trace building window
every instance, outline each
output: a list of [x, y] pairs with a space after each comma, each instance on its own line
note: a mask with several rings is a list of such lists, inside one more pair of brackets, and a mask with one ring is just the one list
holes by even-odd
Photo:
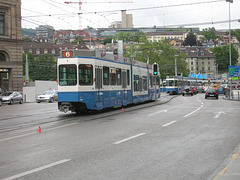
[[5, 18], [4, 14], [1, 14], [0, 12], [0, 35], [5, 35]]
[[210, 62], [208, 62], [208, 65], [210, 65]]
[[204, 67], [202, 67], [202, 71], [204, 72]]
[[0, 53], [0, 61], [6, 61], [6, 56], [2, 53]]
[[193, 61], [191, 61], [191, 65], [193, 65]]
[[202, 65], [204, 65], [204, 62], [202, 62]]
[[208, 71], [210, 71], [210, 67], [208, 67]]

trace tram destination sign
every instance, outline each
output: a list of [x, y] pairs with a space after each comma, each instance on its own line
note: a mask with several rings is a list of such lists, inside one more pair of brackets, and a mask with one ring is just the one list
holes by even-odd
[[229, 77], [240, 77], [240, 66], [229, 66], [228, 69], [229, 67], [228, 71], [229, 69]]

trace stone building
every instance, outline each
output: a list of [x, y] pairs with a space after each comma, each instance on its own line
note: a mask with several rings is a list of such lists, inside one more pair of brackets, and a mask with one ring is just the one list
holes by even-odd
[[207, 75], [208, 78], [215, 78], [216, 71], [216, 67], [215, 62], [216, 62], [216, 58], [213, 54], [213, 53], [206, 49], [202, 47], [198, 46], [199, 47], [182, 47], [180, 48], [180, 52], [185, 53], [187, 57], [186, 58], [187, 65], [190, 71], [190, 73], [195, 74], [203, 73]]
[[21, 29], [21, 0], [1, 0], [0, 3], [0, 86], [3, 89], [22, 92], [23, 86], [23, 76], [22, 53]]

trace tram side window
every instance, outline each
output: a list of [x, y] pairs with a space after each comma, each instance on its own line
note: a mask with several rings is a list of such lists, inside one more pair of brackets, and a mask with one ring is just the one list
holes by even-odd
[[142, 77], [143, 81], [143, 91], [147, 91], [147, 76], [144, 76]]
[[143, 80], [140, 76], [139, 81], [139, 91], [142, 92], [143, 90]]
[[127, 85], [130, 85], [130, 72], [131, 71], [127, 70]]
[[59, 85], [61, 86], [76, 85], [77, 83], [77, 78], [76, 78], [77, 76], [76, 65], [60, 65], [59, 68]]
[[149, 78], [150, 82], [150, 86], [153, 87], [153, 77], [151, 73], [150, 74], [150, 80]]
[[110, 85], [116, 85], [116, 69], [114, 68], [110, 68]]
[[139, 91], [139, 75], [134, 75], [134, 91]]
[[93, 85], [93, 66], [88, 64], [83, 64], [79, 65], [79, 85]]
[[121, 69], [117, 68], [116, 71], [116, 79], [117, 77], [116, 81], [117, 79], [117, 85], [121, 85]]
[[103, 85], [109, 85], [109, 67], [103, 67]]

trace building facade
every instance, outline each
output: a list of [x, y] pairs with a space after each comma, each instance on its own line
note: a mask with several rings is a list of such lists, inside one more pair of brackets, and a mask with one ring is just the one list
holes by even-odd
[[3, 90], [18, 91], [22, 93], [23, 85], [23, 74], [22, 55], [22, 51], [21, 28], [21, 0], [10, 0], [12, 1], [5, 0], [1, 0], [0, 3], [0, 86]]
[[36, 28], [36, 38], [38, 42], [51, 42], [52, 44], [54, 37], [55, 33], [55, 29], [51, 26], [47, 25], [40, 25], [40, 26]]
[[206, 74], [207, 76], [207, 78], [215, 78], [216, 74], [216, 58], [213, 54], [213, 53], [202, 47], [198, 46], [199, 47], [181, 47], [179, 51], [186, 54], [186, 61], [191, 74], [200, 74], [198, 73]]

